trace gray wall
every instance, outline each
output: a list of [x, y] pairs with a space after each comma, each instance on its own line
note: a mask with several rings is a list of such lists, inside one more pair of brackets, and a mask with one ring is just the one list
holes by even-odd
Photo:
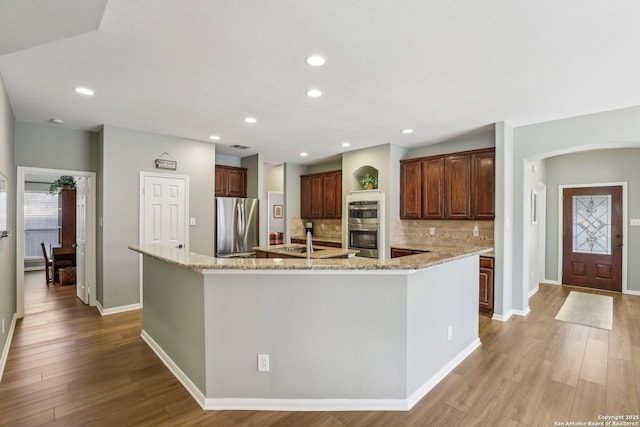
[[0, 77], [0, 172], [6, 176], [8, 181], [7, 206], [7, 228], [13, 234], [9, 237], [0, 239], [0, 317], [5, 323], [5, 333], [0, 333], [0, 355], [2, 355], [7, 343], [8, 332], [14, 315], [16, 311], [16, 220], [15, 216], [16, 206], [16, 171], [14, 159], [14, 118], [2, 79]]
[[205, 348], [205, 326], [203, 276], [199, 273], [175, 267], [167, 269], [167, 263], [148, 256], [144, 256], [144, 269], [145, 287], [144, 291], [145, 305], [143, 312], [143, 329], [183, 371], [202, 392], [206, 391]]
[[529, 305], [523, 292], [528, 288], [529, 257], [525, 253], [531, 234], [524, 228], [525, 210], [524, 195], [526, 191], [524, 170], [528, 163], [559, 155], [598, 149], [640, 147], [640, 107], [623, 109], [514, 128], [513, 161], [513, 183], [514, 189], [511, 199], [505, 202], [513, 206], [513, 294], [514, 308], [523, 309]]
[[285, 232], [284, 243], [290, 243], [290, 231], [292, 218], [300, 217], [300, 175], [306, 173], [306, 169], [301, 165], [289, 163], [284, 163], [284, 177], [285, 223]]
[[495, 126], [491, 125], [476, 131], [465, 134], [437, 144], [428, 145], [419, 147], [415, 147], [408, 149], [404, 158], [407, 159], [464, 151], [495, 147]]
[[333, 171], [338, 170], [342, 170], [342, 163], [341, 158], [337, 160], [320, 164], [308, 165], [305, 174], [319, 173]]
[[[141, 132], [109, 126], [104, 126], [101, 158], [102, 166], [102, 206], [98, 215], [103, 221], [101, 245], [98, 249], [98, 257], [103, 256], [101, 289], [98, 290], [99, 300], [105, 309], [139, 303], [138, 255], [127, 249], [127, 245], [139, 242], [139, 227], [140, 171], [146, 171], [189, 176], [189, 215], [196, 218], [196, 226], [189, 227], [190, 251], [213, 256], [214, 252], [214, 188], [213, 183], [215, 156], [215, 148], [213, 144], [174, 137]], [[154, 162], [163, 152], [168, 152], [171, 158], [177, 161], [177, 171], [155, 170]]]
[[72, 170], [97, 172], [98, 166], [99, 137], [98, 133], [67, 129], [54, 125], [46, 125], [16, 122], [15, 135], [16, 144], [15, 153], [16, 166]]
[[[396, 147], [388, 144], [378, 146], [349, 152], [343, 154], [342, 168], [343, 172], [342, 176], [343, 182], [343, 201], [342, 205], [344, 208], [346, 201], [346, 197], [352, 190], [361, 190], [361, 186], [354, 175], [358, 170], [364, 166], [370, 166], [378, 170], [378, 187], [380, 191], [385, 194], [385, 231], [386, 253], [385, 257], [390, 258], [389, 244], [390, 240], [390, 224], [391, 218], [399, 216], [399, 200], [393, 200], [399, 197], [399, 157], [404, 153]], [[346, 219], [346, 215], [343, 215], [343, 230], [345, 230]], [[395, 212], [391, 209], [392, 203], [394, 204]]]
[[[558, 228], [559, 224], [558, 211], [558, 185], [616, 182], [628, 182], [628, 218], [640, 218], [640, 148], [590, 151], [554, 157], [547, 159], [547, 196], [546, 261], [546, 278], [553, 280], [558, 280]], [[628, 251], [628, 289], [640, 290], [640, 265], [633, 261], [640, 259], [640, 227], [630, 226], [626, 238], [626, 247]]]

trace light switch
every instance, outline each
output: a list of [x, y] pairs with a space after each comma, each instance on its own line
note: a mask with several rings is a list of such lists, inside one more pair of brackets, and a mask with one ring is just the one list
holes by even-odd
[[196, 221], [195, 217], [190, 217], [190, 226], [194, 226], [196, 225]]
[[631, 219], [630, 221], [630, 225], [633, 226], [640, 226], [640, 219]]

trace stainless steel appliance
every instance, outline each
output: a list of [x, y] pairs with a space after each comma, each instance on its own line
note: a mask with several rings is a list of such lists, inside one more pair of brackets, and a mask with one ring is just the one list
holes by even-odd
[[348, 203], [348, 245], [349, 249], [355, 249], [359, 250], [358, 256], [374, 258], [380, 258], [381, 242], [381, 227], [380, 200], [353, 200]]
[[259, 241], [258, 232], [259, 219], [258, 199], [240, 198], [216, 197], [216, 257], [248, 257], [255, 254], [253, 247], [257, 246]]

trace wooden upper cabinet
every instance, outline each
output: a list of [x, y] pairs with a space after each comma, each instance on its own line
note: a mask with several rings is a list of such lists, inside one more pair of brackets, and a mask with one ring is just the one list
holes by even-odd
[[342, 211], [341, 207], [342, 201], [342, 171], [332, 171], [330, 172], [313, 174], [301, 176], [301, 192], [300, 197], [301, 207], [300, 211], [301, 217], [306, 219], [337, 218], [341, 218]]
[[469, 219], [490, 220], [495, 218], [495, 148], [470, 151], [400, 161], [400, 219]]
[[243, 168], [220, 165], [215, 165], [215, 197], [239, 197], [243, 198], [247, 197], [247, 169]]
[[495, 150], [473, 154], [472, 161], [472, 194], [473, 214], [474, 218], [490, 220], [495, 218]]
[[430, 159], [422, 160], [422, 206], [421, 217], [424, 219], [445, 219], [445, 178], [445, 159], [441, 157]]
[[471, 158], [467, 155], [456, 155], [445, 157], [445, 192], [446, 214], [446, 219], [471, 219]]
[[405, 219], [417, 219], [421, 218], [421, 159], [413, 160], [401, 161], [400, 166], [400, 218]]

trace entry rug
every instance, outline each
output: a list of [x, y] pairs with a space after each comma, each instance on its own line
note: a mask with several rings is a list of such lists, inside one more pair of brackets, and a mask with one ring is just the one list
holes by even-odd
[[571, 291], [555, 318], [557, 320], [585, 325], [602, 329], [612, 330], [612, 316], [613, 298], [610, 296], [606, 296], [580, 292]]

